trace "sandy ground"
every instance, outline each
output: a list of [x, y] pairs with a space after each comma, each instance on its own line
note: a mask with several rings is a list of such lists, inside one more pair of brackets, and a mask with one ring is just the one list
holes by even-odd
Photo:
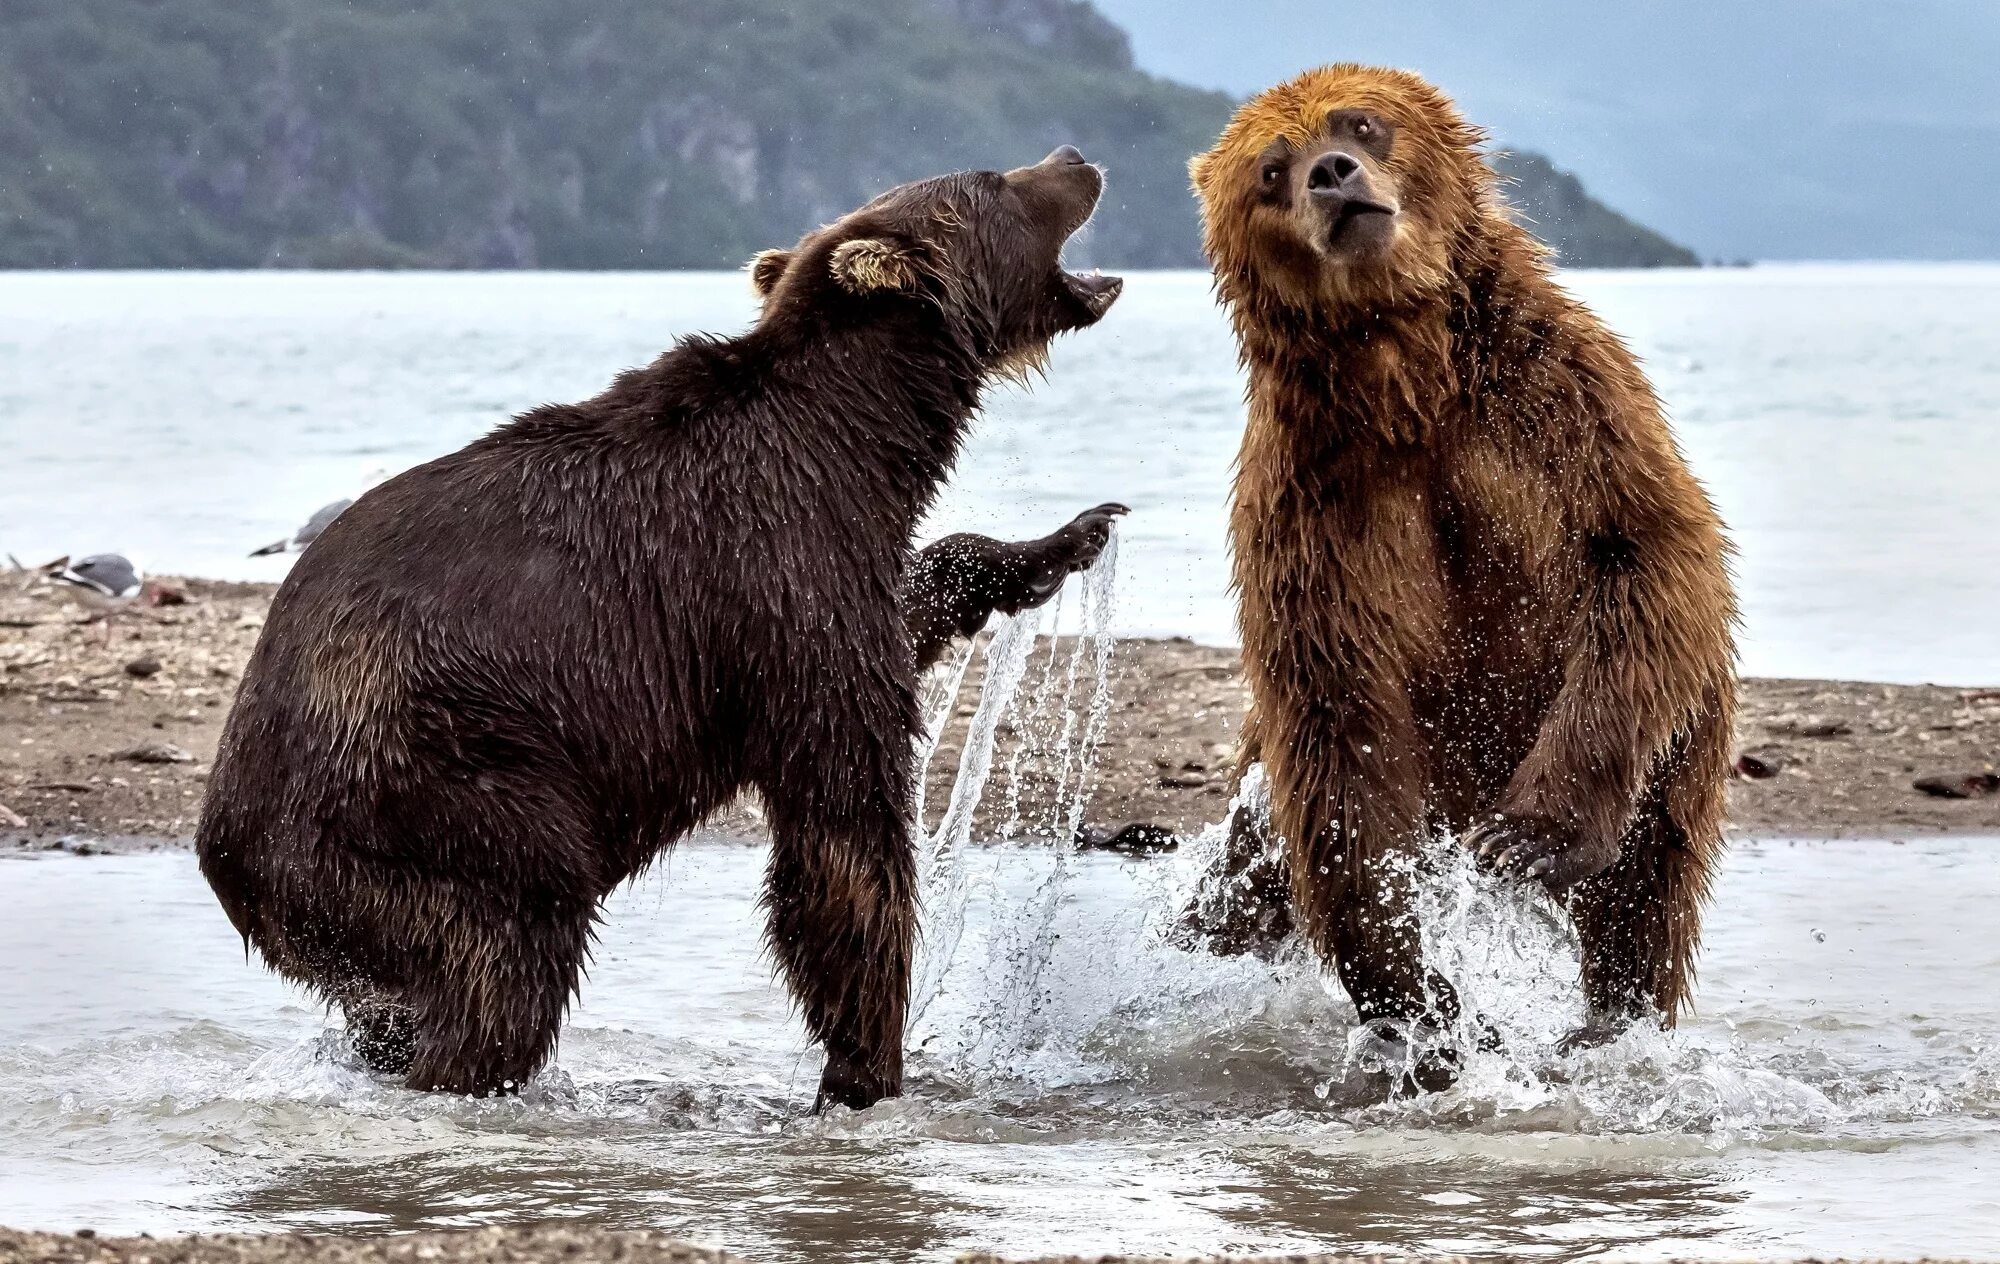
[[[188, 603], [127, 612], [108, 638], [52, 593], [0, 575], [0, 845], [86, 850], [185, 840], [191, 833], [228, 704], [259, 630], [273, 586], [174, 579]], [[1740, 748], [1775, 775], [1736, 779], [1730, 790], [1732, 828], [1752, 836], [1902, 838], [1943, 832], [2000, 835], [2000, 780], [1992, 777], [2000, 752], [2000, 689], [1898, 686], [1830, 681], [1749, 680], [1739, 735]], [[1177, 640], [1120, 642], [1113, 661], [1113, 706], [1084, 823], [1102, 829], [1140, 820], [1184, 832], [1221, 818], [1232, 775], [1230, 749], [1246, 697], [1235, 652]], [[979, 680], [975, 665], [933, 766], [927, 801], [933, 821], [945, 802]], [[992, 833], [1005, 816], [1007, 727], [1003, 726], [1002, 753], [982, 811], [982, 832]], [[1022, 820], [1048, 820], [1048, 778], [1028, 775], [1021, 796]], [[1966, 783], [1974, 797], [1940, 799], [1912, 784], [1931, 777]], [[741, 814], [721, 822], [724, 828], [753, 828]]]

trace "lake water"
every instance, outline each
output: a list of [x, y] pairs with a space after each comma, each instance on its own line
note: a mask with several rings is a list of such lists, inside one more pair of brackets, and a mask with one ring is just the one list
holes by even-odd
[[1964, 841], [1742, 845], [1731, 857], [1714, 901], [1698, 1016], [1674, 1035], [1636, 1034], [1607, 1049], [1559, 1058], [1552, 1042], [1576, 1016], [1571, 948], [1535, 908], [1459, 872], [1446, 877], [1458, 954], [1445, 971], [1506, 1036], [1507, 1052], [1476, 1055], [1457, 1090], [1391, 1101], [1348, 1042], [1351, 1010], [1299, 962], [1216, 961], [1164, 948], [1155, 931], [1194, 859], [1131, 863], [1085, 856], [1052, 885], [1049, 853], [997, 848], [970, 854], [963, 937], [915, 1034], [910, 1096], [858, 1115], [806, 1116], [819, 1067], [757, 945], [762, 849], [716, 841], [685, 846], [657, 877], [618, 896], [558, 1059], [519, 1101], [479, 1102], [410, 1093], [362, 1074], [319, 1012], [249, 963], [186, 853], [0, 861], [0, 1225], [157, 1232], [215, 1228], [378, 1230], [569, 1217], [678, 1229], [766, 1262], [944, 1260], [960, 1249], [1453, 1251], [1546, 1258], [2000, 1255], [1999, 845]]
[[[747, 288], [738, 274], [36, 274], [0, 273], [0, 546], [33, 563], [64, 552], [127, 551], [159, 571], [276, 579], [286, 559], [246, 559], [248, 550], [288, 533], [319, 503], [356, 492], [372, 465], [399, 469], [460, 445], [524, 406], [583, 397], [688, 331], [739, 329], [752, 315]], [[2000, 678], [2000, 265], [1838, 265], [1710, 271], [1577, 273], [1564, 278], [1642, 352], [1674, 416], [1687, 453], [1736, 531], [1747, 620], [1743, 664], [1750, 673], [1981, 684]], [[1130, 503], [1121, 628], [1235, 642], [1223, 531], [1227, 481], [1241, 423], [1241, 387], [1230, 338], [1201, 273], [1139, 273], [1103, 325], [1059, 345], [1046, 381], [1030, 392], [1002, 391], [980, 425], [931, 528], [1034, 535], [1105, 498]]]
[[[1200, 846], [1149, 864], [965, 844], [970, 818], [947, 810], [933, 843], [908, 1097], [857, 1115], [806, 1116], [819, 1066], [758, 948], [762, 849], [715, 838], [685, 846], [651, 880], [618, 896], [557, 1061], [519, 1100], [480, 1103], [409, 1093], [363, 1074], [322, 1014], [246, 959], [186, 853], [0, 860], [0, 1225], [162, 1232], [208, 1228], [389, 1229], [559, 1217], [679, 1229], [764, 1261], [937, 1259], [963, 1249], [1448, 1251], [1529, 1257], [2000, 1254], [1999, 846], [1992, 840], [1741, 845], [1719, 884], [1694, 1020], [1572, 1056], [1556, 1047], [1578, 1016], [1573, 945], [1543, 908], [1474, 876], [1453, 852], [1427, 894], [1426, 926], [1446, 975], [1506, 1039], [1447, 1093], [1393, 1101], [1345, 1001], [1308, 962], [1215, 961], [1166, 948], [1159, 931], [1200, 861]], [[0, 274], [0, 547], [26, 559], [118, 548], [163, 571], [276, 579], [286, 562], [243, 557], [366, 477], [436, 456], [531, 403], [584, 396], [687, 331], [741, 327], [751, 306], [736, 275]], [[1751, 672], [1975, 683], [2000, 681], [2000, 267], [1954, 265], [1577, 274], [1566, 278], [1647, 356], [1692, 460], [1737, 530]], [[1116, 552], [1076, 597], [1085, 627], [1233, 640], [1222, 514], [1242, 409], [1232, 346], [1201, 274], [1138, 274], [1104, 326], [1060, 345], [1045, 384], [996, 396], [931, 527], [1025, 535], [1107, 497], [1134, 506]], [[1085, 779], [1105, 674], [1080, 656], [1026, 686], [1066, 778]], [[995, 640], [992, 658], [1027, 672], [1025, 621]]]

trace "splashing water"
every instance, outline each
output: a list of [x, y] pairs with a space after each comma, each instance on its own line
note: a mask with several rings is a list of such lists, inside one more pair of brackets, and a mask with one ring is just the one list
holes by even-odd
[[[1005, 621], [988, 643], [981, 698], [971, 719], [949, 807], [925, 847], [922, 875], [925, 930], [913, 996], [911, 1028], [940, 1061], [962, 1067], [982, 1049], [985, 1057], [1030, 1046], [1041, 1036], [1037, 999], [1053, 942], [1053, 921], [1068, 880], [1078, 828], [1094, 781], [1096, 755], [1109, 719], [1118, 542], [1115, 528], [1079, 586], [1079, 628], [1063, 651], [1061, 593], [1048, 609], [1050, 631], [1039, 680], [1023, 695], [1043, 611], [1032, 609]], [[966, 856], [976, 811], [992, 773], [994, 747], [1004, 722], [1013, 740], [1006, 776], [1006, 816], [998, 831], [1002, 840], [1015, 839], [1025, 828], [1049, 841], [1050, 868], [1032, 894], [989, 916], [986, 953], [978, 961], [959, 962], [970, 893]], [[924, 1029], [923, 1021], [958, 966], [959, 975], [975, 969], [994, 1002], [968, 1024], [962, 1014], [951, 1020], [957, 1034]], [[1021, 818], [1021, 788], [1037, 777], [1053, 786], [1046, 819], [1030, 823]], [[1094, 667], [1094, 685], [1079, 715], [1085, 663]], [[951, 673], [953, 696], [965, 670], [962, 663]], [[935, 726], [951, 712], [941, 706], [930, 711]], [[990, 870], [981, 888], [993, 892]]]
[[910, 1010], [912, 1026], [920, 1021], [941, 987], [963, 932], [963, 912], [966, 896], [965, 853], [990, 770], [998, 728], [1027, 670], [1042, 612], [1033, 608], [1003, 620], [986, 645], [986, 673], [981, 696], [970, 723], [949, 803], [937, 828], [928, 835], [919, 856], [919, 889], [922, 894], [924, 935], [920, 943]]
[[[1369, 1117], [1612, 1132], [1670, 1131], [1719, 1135], [1826, 1126], [1861, 1116], [1896, 1116], [1933, 1111], [1941, 1104], [1928, 1089], [1912, 1095], [1893, 1082], [1817, 1085], [1787, 1072], [1724, 1032], [1635, 1025], [1601, 1048], [1565, 1049], [1564, 1040], [1585, 1022], [1579, 942], [1565, 915], [1536, 888], [1486, 874], [1450, 833], [1438, 832], [1405, 864], [1416, 894], [1412, 913], [1425, 959], [1455, 990], [1462, 1008], [1451, 1022], [1433, 1008], [1430, 1032], [1420, 1033], [1401, 1054], [1411, 1061], [1429, 1044], [1447, 1044], [1464, 1060], [1453, 1089], [1407, 1101], [1384, 1101]], [[1358, 1028], [1350, 1035], [1349, 1064], [1406, 1073], [1410, 1062], [1382, 1064], [1382, 1050]], [[1828, 1094], [1828, 1087], [1848, 1098], [1844, 1105]]]
[[1562, 1057], [1552, 1043], [1578, 1011], [1567, 932], [1518, 893], [1445, 863], [1436, 874], [1430, 947], [1460, 991], [1508, 1036], [1503, 1050], [1471, 1053], [1454, 1090], [1402, 1100], [1349, 1062], [1352, 1010], [1307, 954], [1220, 959], [1169, 947], [1160, 925], [1186, 892], [1180, 860], [1139, 862], [1093, 853], [1072, 857], [1039, 947], [1035, 1043], [973, 1038], [1029, 975], [995, 947], [1038, 925], [1057, 854], [1049, 845], [970, 849], [962, 947], [912, 1049], [905, 1099], [807, 1118], [816, 1067], [795, 1015], [760, 955], [760, 848], [691, 841], [667, 873], [613, 898], [589, 984], [551, 1066], [516, 1100], [478, 1101], [412, 1093], [359, 1069], [338, 1034], [242, 953], [187, 853], [0, 861], [0, 955], [25, 967], [0, 973], [0, 1223], [101, 1229], [402, 1228], [576, 1215], [713, 1236], [771, 1262], [932, 1258], [1000, 1244], [1017, 1253], [1118, 1246], [1139, 1252], [1457, 1249], [1477, 1254], [1666, 1256], [1911, 1255], [1948, 1243], [1972, 1256], [1997, 1251], [1988, 1174], [2000, 1159], [2000, 1010], [1991, 988], [2000, 851], [1985, 841], [1738, 846], [1719, 878], [1697, 1014], [1675, 1033], [1634, 1032], [1613, 1046]]
[[919, 705], [924, 727], [917, 763], [918, 774], [916, 780], [917, 803], [915, 817], [920, 835], [927, 817], [928, 770], [944, 734], [945, 728], [954, 713], [965, 677], [979, 647], [976, 638], [954, 646], [949, 657], [925, 675], [920, 683]]
[[[1063, 849], [1010, 856], [973, 894], [981, 941], [966, 950], [918, 1045], [920, 1073], [937, 1087], [991, 1101], [1058, 1096], [1074, 1110], [1111, 1106], [1157, 1118], [1251, 1111], [1268, 1122], [1321, 1117], [1369, 1127], [1468, 1126], [1499, 1133], [1679, 1134], [1726, 1146], [1739, 1138], [1915, 1121], [1963, 1109], [1992, 1091], [2000, 1058], [1992, 1040], [1953, 1038], [1963, 1064], [1945, 1086], [1895, 1060], [1834, 1071], [1814, 1029], [1787, 1023], [1746, 1042], [1732, 1024], [1693, 1021], [1667, 1032], [1642, 1023], [1602, 1047], [1567, 1050], [1563, 1040], [1585, 1021], [1577, 937], [1564, 915], [1539, 892], [1485, 874], [1452, 836], [1440, 833], [1406, 861], [1415, 890], [1412, 915], [1428, 965], [1452, 985], [1462, 1007], [1454, 1021], [1436, 1012], [1408, 1042], [1386, 1042], [1359, 1024], [1343, 989], [1300, 942], [1291, 943], [1272, 961], [1213, 957], [1172, 946], [1169, 931], [1227, 836], [1227, 813], [1165, 864], [1134, 872], [1138, 898], [1120, 907], [1063, 896], [1075, 860]], [[1462, 1067], [1454, 1087], [1408, 1097], [1396, 1089], [1417, 1057], [1438, 1044], [1456, 1050]], [[1262, 787], [1253, 771], [1230, 809], [1261, 802]]]

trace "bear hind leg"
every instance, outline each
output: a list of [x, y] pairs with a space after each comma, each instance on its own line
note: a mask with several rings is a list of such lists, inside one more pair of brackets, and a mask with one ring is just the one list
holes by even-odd
[[1462, 1011], [1455, 987], [1425, 964], [1407, 876], [1394, 872], [1384, 856], [1365, 861], [1354, 885], [1331, 910], [1332, 955], [1337, 976], [1354, 1003], [1361, 1023], [1390, 1044], [1402, 1043], [1410, 1058], [1394, 1087], [1399, 1093], [1446, 1090], [1456, 1082], [1463, 1060], [1459, 1050], [1437, 1036], [1456, 1028]]
[[486, 1097], [518, 1092], [551, 1055], [588, 951], [593, 910], [556, 908], [529, 912], [518, 908], [469, 910], [456, 921], [450, 943], [441, 946], [438, 969], [405, 991], [412, 1045], [404, 1082], [410, 1089]]
[[1612, 866], [1570, 890], [1565, 901], [1580, 938], [1583, 958], [1582, 981], [1590, 1012], [1586, 1026], [1566, 1042], [1571, 1048], [1612, 1038], [1635, 1022], [1649, 1020], [1670, 1028], [1690, 1002], [1703, 910], [1721, 851], [1724, 798], [1732, 742], [1734, 702], [1727, 687], [1712, 692], [1698, 712], [1698, 720], [1656, 765]]
[[910, 783], [910, 739], [888, 724], [854, 724], [851, 741], [827, 743], [827, 749], [852, 752], [846, 764], [824, 768], [796, 763], [765, 790], [773, 842], [765, 894], [768, 944], [799, 1006], [808, 1034], [825, 1049], [826, 1062], [814, 1107], [816, 1113], [835, 1103], [859, 1110], [902, 1092], [904, 1037], [917, 913], [914, 842], [902, 807], [915, 801]]
[[1671, 1027], [1688, 1000], [1707, 875], [1704, 860], [1656, 794], [1648, 794], [1614, 865], [1574, 888], [1568, 904], [1582, 947], [1582, 984], [1590, 1011], [1586, 1026], [1565, 1043], [1575, 1047], [1609, 1040], [1632, 1023], [1650, 1019]]
[[378, 996], [368, 996], [343, 1002], [350, 1042], [355, 1054], [373, 1074], [401, 1077], [407, 1075], [414, 1057], [417, 1033], [415, 1014], [409, 1007], [397, 1001]]

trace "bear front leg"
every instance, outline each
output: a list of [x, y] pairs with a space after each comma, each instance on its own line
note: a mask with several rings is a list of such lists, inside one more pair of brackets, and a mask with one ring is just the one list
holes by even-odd
[[903, 610], [920, 672], [936, 661], [955, 638], [976, 635], [995, 612], [1011, 614], [1044, 604], [1054, 596], [1068, 576], [1088, 568], [1103, 551], [1116, 518], [1129, 511], [1123, 504], [1107, 503], [1085, 511], [1056, 532], [1036, 540], [1009, 543], [974, 534], [952, 534], [923, 549], [913, 560], [903, 585]]
[[1733, 697], [1733, 599], [1725, 566], [1727, 547], [1713, 517], [1688, 510], [1690, 503], [1707, 507], [1697, 487], [1673, 489], [1673, 470], [1657, 468], [1659, 453], [1636, 450], [1613, 454], [1625, 465], [1607, 485], [1678, 491], [1621, 500], [1575, 528], [1583, 541], [1581, 598], [1570, 643], [1564, 648], [1561, 684], [1531, 748], [1500, 799], [1464, 840], [1491, 870], [1538, 883], [1557, 895], [1614, 867], [1649, 781], [1674, 745], [1695, 731], [1713, 700]]
[[776, 826], [767, 890], [770, 946], [799, 1004], [808, 1034], [825, 1048], [826, 1061], [813, 1108], [815, 1114], [835, 1104], [858, 1110], [902, 1093], [903, 1042], [916, 914], [914, 861], [903, 831], [860, 830], [835, 825], [816, 828]]
[[838, 1104], [859, 1110], [902, 1092], [904, 1030], [917, 914], [915, 855], [905, 806], [914, 802], [910, 784], [911, 738], [887, 724], [799, 740], [787, 774], [765, 790], [773, 844], [767, 875], [768, 942], [799, 1006], [808, 1034], [825, 1049], [826, 1060], [813, 1112]]
[[1578, 882], [1605, 871], [1618, 861], [1620, 844], [1615, 836], [1590, 831], [1572, 815], [1533, 811], [1500, 811], [1468, 830], [1463, 841], [1485, 868], [1498, 874], [1540, 882], [1552, 894], [1564, 892]]

